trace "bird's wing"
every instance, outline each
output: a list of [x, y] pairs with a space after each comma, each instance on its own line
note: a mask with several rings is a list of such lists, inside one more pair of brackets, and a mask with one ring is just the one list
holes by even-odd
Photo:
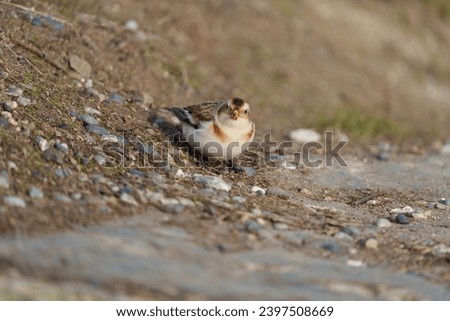
[[207, 122], [213, 120], [218, 110], [222, 105], [228, 102], [225, 100], [214, 100], [203, 103], [189, 106], [182, 108], [174, 107], [169, 109], [180, 121], [188, 124], [196, 128], [198, 128], [201, 123]]

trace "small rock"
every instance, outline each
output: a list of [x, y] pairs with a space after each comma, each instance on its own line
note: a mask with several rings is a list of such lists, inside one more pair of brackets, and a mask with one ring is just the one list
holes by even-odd
[[101, 112], [98, 110], [88, 106], [87, 105], [84, 109], [86, 113], [99, 116], [101, 115]]
[[89, 115], [82, 114], [84, 115], [79, 115], [78, 118], [79, 119], [85, 124], [88, 125], [98, 125], [99, 123], [95, 118]]
[[289, 229], [289, 225], [288, 225], [284, 223], [276, 223], [274, 224], [273, 225], [274, 229], [279, 230], [287, 230]]
[[321, 140], [321, 135], [317, 132], [311, 129], [298, 129], [291, 131], [289, 134], [290, 139], [297, 143], [318, 142]]
[[94, 156], [94, 159], [97, 164], [101, 166], [105, 165], [106, 161], [106, 157], [105, 157], [101, 155], [98, 154]]
[[55, 30], [59, 31], [64, 29], [64, 23], [50, 16], [45, 16], [45, 20], [46, 24], [50, 26]]
[[243, 172], [248, 176], [250, 176], [250, 177], [255, 175], [256, 174], [256, 170], [254, 168], [250, 167], [238, 166], [236, 164], [237, 169]]
[[57, 193], [59, 194], [55, 194], [53, 198], [56, 202], [57, 201], [65, 203], [71, 203], [72, 201], [72, 199], [68, 196], [63, 194]]
[[79, 117], [79, 113], [73, 110], [70, 110], [69, 112], [69, 116], [77, 118]]
[[244, 203], [248, 200], [246, 198], [242, 196], [236, 195], [237, 196], [233, 196], [232, 199], [235, 202], [240, 203]]
[[427, 211], [423, 212], [413, 213], [412, 216], [414, 219], [424, 219], [428, 218], [431, 214], [431, 211]]
[[136, 31], [138, 28], [139, 27], [138, 22], [132, 19], [131, 19], [127, 21], [126, 21], [125, 25], [125, 29], [133, 31]]
[[2, 108], [6, 111], [11, 112], [15, 109], [16, 109], [18, 105], [17, 102], [13, 101], [5, 101], [1, 103]]
[[49, 148], [49, 144], [47, 140], [39, 136], [36, 136], [35, 139], [35, 141], [41, 151], [43, 152]]
[[13, 207], [18, 207], [25, 208], [26, 206], [26, 202], [21, 198], [17, 196], [5, 196], [3, 199], [3, 203], [6, 205]]
[[335, 253], [340, 251], [340, 247], [337, 243], [330, 241], [326, 241], [322, 243], [321, 243], [320, 247], [325, 250]]
[[120, 196], [120, 200], [125, 203], [128, 204], [135, 206], [137, 206], [139, 205], [137, 201], [133, 196], [128, 193], [122, 193]]
[[101, 137], [101, 141], [109, 143], [118, 143], [119, 141], [116, 135], [110, 134], [106, 135], [105, 135]]
[[69, 64], [71, 68], [78, 72], [81, 76], [85, 78], [89, 78], [91, 74], [91, 65], [86, 61], [75, 55], [71, 55], [69, 58]]
[[436, 203], [435, 206], [435, 208], [440, 210], [444, 210], [446, 209], [446, 205], [445, 205], [441, 203]]
[[388, 219], [384, 218], [380, 218], [377, 222], [377, 224], [376, 224], [378, 228], [387, 228], [391, 226], [392, 226], [392, 224]]
[[370, 200], [365, 204], [372, 206], [374, 206], [378, 204], [377, 200]]
[[441, 149], [441, 154], [445, 155], [449, 155], [450, 153], [450, 143], [447, 143], [443, 145]]
[[207, 187], [218, 190], [230, 191], [231, 189], [231, 185], [230, 185], [221, 179], [217, 177], [211, 176], [207, 176], [198, 174], [194, 174], [194, 180], [198, 183]]
[[42, 199], [44, 196], [44, 194], [42, 190], [38, 188], [33, 186], [28, 190], [28, 194], [31, 198], [38, 199]]
[[50, 147], [43, 152], [43, 156], [45, 160], [54, 162], [61, 165], [64, 163], [64, 154], [56, 149], [52, 147]]
[[450, 198], [449, 198], [445, 199], [445, 200], [443, 204], [447, 206], [450, 206]]
[[145, 178], [145, 173], [137, 169], [130, 169], [128, 173], [132, 175], [140, 177]]
[[343, 227], [342, 232], [347, 234], [351, 236], [355, 236], [361, 234], [361, 233], [360, 229], [355, 226], [348, 226], [344, 228]]
[[415, 211], [414, 210], [413, 208], [409, 206], [405, 206], [404, 208], [397, 208], [390, 210], [390, 213], [393, 214], [411, 214]]
[[107, 102], [109, 102], [116, 103], [120, 105], [124, 103], [125, 102], [125, 98], [122, 96], [114, 92], [112, 92], [108, 94]]
[[8, 170], [13, 171], [18, 171], [18, 167], [17, 167], [16, 163], [15, 163], [12, 161], [7, 161], [7, 166]]
[[0, 118], [0, 128], [6, 128], [9, 124], [8, 120], [4, 118]]
[[68, 155], [69, 153], [69, 149], [67, 144], [65, 143], [55, 143], [55, 148], [61, 152], [65, 155]]
[[71, 169], [56, 169], [55, 171], [55, 175], [61, 178], [65, 178], [70, 176], [73, 173], [69, 170]]
[[92, 79], [87, 79], [85, 83], [85, 88], [91, 88], [93, 87], [93, 83]]
[[349, 235], [348, 234], [341, 231], [338, 232], [333, 236], [338, 239], [346, 240], [350, 241], [354, 239]]
[[390, 153], [386, 151], [382, 151], [376, 154], [376, 159], [380, 160], [381, 161], [389, 161], [390, 157]]
[[377, 249], [378, 247], [378, 242], [377, 240], [373, 238], [370, 238], [365, 241], [364, 246], [368, 249]]
[[5, 170], [1, 170], [0, 173], [0, 188], [7, 189], [10, 187], [9, 177], [9, 173]]
[[252, 186], [251, 191], [252, 193], [262, 196], [266, 194], [266, 191], [262, 188], [258, 186]]
[[87, 124], [86, 126], [85, 124], [85, 129], [89, 132], [97, 134], [102, 136], [107, 135], [109, 135], [109, 131], [104, 128], [100, 126], [96, 125]]
[[401, 224], [408, 224], [410, 223], [409, 220], [405, 214], [401, 213], [397, 215], [395, 219], [396, 223]]
[[268, 196], [269, 195], [273, 195], [284, 199], [289, 199], [291, 196], [292, 195], [288, 192], [280, 188], [273, 187], [269, 187], [266, 192]]
[[21, 96], [17, 98], [17, 103], [22, 106], [24, 106], [24, 107], [29, 105], [30, 103], [31, 105], [31, 99], [27, 98], [23, 96]]
[[262, 226], [258, 223], [252, 220], [247, 220], [244, 224], [245, 230], [248, 232], [252, 233], [256, 233], [261, 230]]
[[188, 177], [188, 176], [181, 168], [177, 168], [175, 175], [176, 180], [177, 179], [180, 179]]
[[23, 90], [22, 89], [18, 87], [13, 85], [9, 85], [8, 88], [5, 93], [7, 95], [17, 97], [22, 96], [23, 92]]

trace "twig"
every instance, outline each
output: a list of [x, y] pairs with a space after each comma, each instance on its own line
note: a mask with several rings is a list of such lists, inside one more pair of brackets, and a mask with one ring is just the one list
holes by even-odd
[[60, 64], [49, 57], [48, 56], [43, 50], [39, 48], [39, 49], [33, 47], [19, 40], [14, 38], [10, 38], [14, 43], [27, 50], [33, 53], [39, 57], [44, 59], [45, 60], [50, 64], [61, 71], [65, 73], [68, 73], [66, 69]]
[[373, 192], [369, 195], [364, 197], [353, 202], [354, 205], [361, 205], [379, 196], [381, 194], [378, 192]]

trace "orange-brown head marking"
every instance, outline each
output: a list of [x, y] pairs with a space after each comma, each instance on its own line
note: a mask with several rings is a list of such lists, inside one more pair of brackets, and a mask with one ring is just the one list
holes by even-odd
[[232, 98], [227, 101], [227, 104], [223, 105], [221, 109], [219, 110], [219, 114], [228, 114], [231, 119], [233, 120], [237, 120], [240, 118], [246, 119], [250, 119], [249, 116], [250, 108], [249, 106], [243, 99], [239, 98]]

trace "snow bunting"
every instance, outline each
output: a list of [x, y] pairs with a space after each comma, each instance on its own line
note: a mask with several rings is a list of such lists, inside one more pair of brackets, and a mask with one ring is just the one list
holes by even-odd
[[232, 98], [228, 100], [215, 100], [182, 108], [175, 107], [168, 109], [180, 120], [182, 127], [182, 133], [189, 144], [194, 150], [198, 151], [205, 157], [220, 160], [230, 161], [246, 149], [248, 143], [253, 140], [255, 133], [255, 126], [250, 117], [250, 107], [243, 99], [237, 98]]

